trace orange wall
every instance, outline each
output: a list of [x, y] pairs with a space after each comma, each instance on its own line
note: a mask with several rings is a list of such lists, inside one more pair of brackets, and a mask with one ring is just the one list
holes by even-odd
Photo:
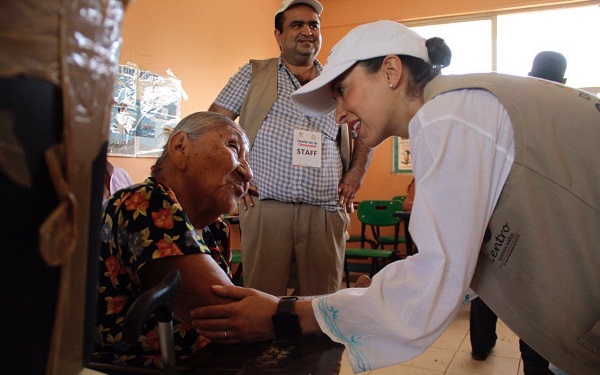
[[[123, 40], [120, 63], [133, 62], [142, 69], [164, 75], [169, 68], [182, 82], [183, 88], [189, 97], [187, 101], [182, 100], [182, 117], [196, 111], [206, 110], [232, 74], [238, 70], [249, 58], [267, 58], [278, 54], [278, 48], [273, 37], [273, 16], [279, 3], [277, 0], [246, 1], [242, 0], [223, 0], [215, 1], [179, 0], [172, 2], [161, 0], [139, 0], [130, 2], [126, 10], [123, 26]], [[111, 162], [126, 169], [135, 182], [143, 181], [149, 174], [149, 168], [155, 162], [153, 158], [108, 157]]]
[[[281, 0], [222, 0], [216, 1], [180, 0], [169, 2], [162, 0], [139, 0], [129, 3], [123, 25], [123, 42], [120, 63], [133, 62], [143, 69], [162, 74], [169, 68], [180, 79], [189, 99], [182, 103], [182, 117], [197, 110], [206, 110], [228, 79], [250, 58], [265, 58], [275, 56], [279, 53], [273, 34], [273, 16]], [[560, 3], [575, 3], [581, 1], [503, 0], [473, 1], [469, 0], [431, 0], [419, 2], [404, 0], [321, 0], [324, 7], [322, 18], [323, 47], [319, 59], [324, 63], [331, 47], [352, 28], [361, 23], [382, 19], [392, 19], [402, 21], [486, 12]], [[357, 199], [386, 199], [405, 193], [412, 176], [404, 174], [392, 174], [392, 141], [388, 140], [376, 149], [373, 160]], [[111, 162], [126, 169], [136, 183], [147, 177], [154, 159], [110, 157]], [[352, 215], [351, 233], [359, 232], [356, 218]]]

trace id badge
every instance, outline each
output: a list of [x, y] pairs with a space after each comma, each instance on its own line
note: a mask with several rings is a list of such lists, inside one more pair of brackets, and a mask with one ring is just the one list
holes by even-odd
[[301, 130], [295, 129], [294, 132], [292, 165], [297, 166], [321, 168], [322, 138], [320, 132]]

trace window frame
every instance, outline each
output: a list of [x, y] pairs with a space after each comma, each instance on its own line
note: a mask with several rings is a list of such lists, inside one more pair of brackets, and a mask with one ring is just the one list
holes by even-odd
[[[498, 18], [505, 15], [534, 12], [551, 10], [555, 10], [593, 6], [600, 6], [600, 1], [595, 0], [593, 1], [585, 1], [573, 3], [543, 5], [513, 9], [484, 12], [465, 15], [448, 16], [431, 18], [399, 21], [410, 28], [422, 26], [427, 26], [448, 24], [474, 21], [489, 20], [491, 27], [491, 72], [497, 72], [498, 68]], [[396, 174], [407, 173], [412, 173], [412, 161], [408, 165], [400, 166], [399, 162], [399, 158], [406, 153], [406, 150], [410, 150], [408, 140], [398, 137], [394, 137], [392, 157], [392, 162], [393, 168], [392, 173]], [[591, 87], [585, 89], [597, 89], [598, 92], [594, 92], [600, 97], [600, 87]]]

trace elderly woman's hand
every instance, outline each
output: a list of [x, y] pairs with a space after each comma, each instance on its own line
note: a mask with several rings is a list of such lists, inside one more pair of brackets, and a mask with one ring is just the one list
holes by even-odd
[[271, 317], [276, 311], [279, 298], [253, 289], [230, 286], [213, 286], [213, 292], [219, 296], [237, 300], [237, 302], [227, 304], [207, 306], [194, 309], [190, 314], [193, 319], [192, 324], [199, 334], [215, 342], [226, 343], [255, 342], [269, 340], [275, 338]]

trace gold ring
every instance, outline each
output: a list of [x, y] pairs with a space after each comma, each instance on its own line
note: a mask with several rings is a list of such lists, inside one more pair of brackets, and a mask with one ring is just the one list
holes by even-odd
[[223, 330], [224, 337], [225, 339], [229, 339], [226, 329], [224, 332]]

